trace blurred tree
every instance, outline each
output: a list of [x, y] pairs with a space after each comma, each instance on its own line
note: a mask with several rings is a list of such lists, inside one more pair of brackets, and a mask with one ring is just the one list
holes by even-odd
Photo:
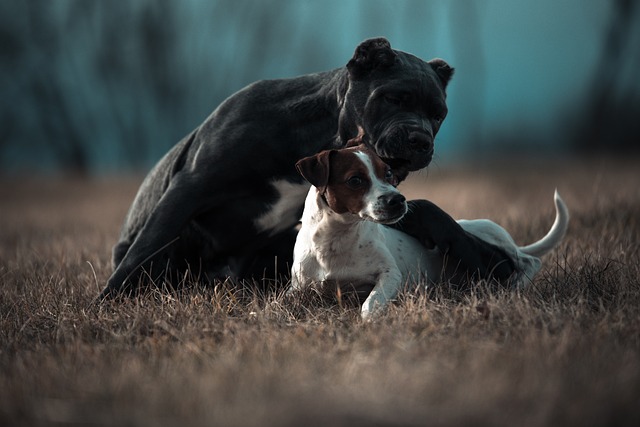
[[454, 66], [462, 75], [474, 77], [455, 80], [460, 93], [464, 94], [464, 103], [461, 108], [456, 111], [458, 121], [465, 124], [466, 129], [465, 136], [467, 146], [477, 153], [482, 149], [483, 141], [481, 137], [482, 133], [485, 92], [485, 63], [481, 24], [478, 11], [481, 7], [476, 0], [467, 2], [451, 2], [449, 6], [450, 37], [454, 47], [454, 55], [453, 62]]
[[[490, 44], [515, 26], [495, 30], [490, 24], [505, 18], [485, 13], [485, 8], [502, 6], [509, 0], [440, 2], [376, 0], [327, 0], [320, 2], [286, 0], [187, 0], [146, 0], [106, 2], [102, 0], [0, 1], [0, 169], [72, 170], [93, 173], [147, 169], [185, 134], [201, 123], [224, 98], [257, 79], [287, 77], [345, 65], [356, 43], [371, 36], [387, 36], [394, 46], [427, 58], [437, 54], [451, 61], [461, 74], [451, 87], [449, 100], [452, 113], [440, 137], [450, 148], [464, 141], [477, 153], [480, 134], [489, 135], [481, 149], [494, 150], [499, 139], [491, 130], [494, 125], [516, 130], [503, 138], [509, 148], [529, 134], [515, 120], [483, 114], [496, 63], [510, 68], [512, 58], [490, 58]], [[637, 79], [640, 69], [639, 3], [629, 0], [614, 0], [601, 54], [586, 99], [572, 99], [564, 108], [573, 112], [572, 121], [561, 125], [577, 149], [637, 145], [640, 107]], [[552, 108], [522, 99], [523, 125], [538, 128], [535, 108], [561, 109], [562, 94], [550, 100]], [[556, 19], [556, 30], [563, 20], [580, 21], [569, 7], [563, 10], [571, 15]], [[543, 12], [554, 5], [548, 0], [528, 7]], [[553, 71], [552, 60], [530, 72]], [[583, 83], [586, 71], [576, 70], [576, 79]], [[538, 146], [533, 135], [521, 145]], [[506, 101], [498, 96], [492, 100], [493, 106]], [[601, 34], [601, 28], [593, 27], [594, 34]], [[517, 78], [527, 82], [526, 72]], [[532, 37], [527, 32], [517, 37]]]
[[604, 37], [600, 58], [597, 62], [584, 105], [582, 116], [578, 121], [573, 144], [581, 150], [597, 150], [618, 148], [623, 150], [640, 149], [640, 95], [638, 91], [637, 80], [640, 75], [640, 52], [637, 48], [640, 35], [634, 28], [640, 22], [639, 3], [635, 0], [612, 0], [612, 11]]

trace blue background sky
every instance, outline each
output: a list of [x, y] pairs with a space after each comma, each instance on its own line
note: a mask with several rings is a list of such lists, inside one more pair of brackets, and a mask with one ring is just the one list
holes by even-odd
[[253, 80], [286, 77], [344, 66], [358, 43], [370, 36], [387, 36], [393, 47], [425, 58], [442, 57], [457, 69], [449, 90], [449, 115], [435, 144], [440, 163], [503, 151], [550, 153], [573, 151], [586, 148], [626, 150], [638, 145], [640, 108], [640, 13], [634, 1], [558, 0], [519, 1], [507, 0], [464, 1], [356, 0], [280, 0], [258, 1], [232, 0], [145, 0], [121, 1], [71, 0], [15, 2], [4, 0], [0, 4], [0, 167], [3, 172], [78, 170], [91, 173], [109, 173], [127, 170], [146, 170], [176, 142], [205, 119], [220, 101]]

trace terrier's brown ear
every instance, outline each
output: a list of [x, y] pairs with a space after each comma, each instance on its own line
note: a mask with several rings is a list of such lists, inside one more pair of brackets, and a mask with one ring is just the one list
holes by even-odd
[[337, 150], [325, 150], [313, 156], [306, 157], [300, 160], [296, 164], [296, 169], [307, 181], [317, 188], [320, 193], [324, 194], [329, 179], [330, 163], [331, 157]]

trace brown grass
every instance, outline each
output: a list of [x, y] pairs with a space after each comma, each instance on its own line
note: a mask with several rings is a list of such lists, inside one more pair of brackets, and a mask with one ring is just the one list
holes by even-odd
[[314, 295], [293, 299], [274, 293], [247, 295], [223, 283], [172, 294], [155, 292], [130, 300], [120, 300], [92, 308], [91, 303], [111, 272], [109, 256], [127, 208], [139, 183], [138, 179], [93, 180], [59, 179], [3, 180], [0, 189], [0, 425], [218, 425], [223, 426], [420, 425], [443, 426], [461, 425], [534, 426], [561, 425], [640, 425], [640, 173], [637, 158], [625, 161], [597, 160], [574, 162], [568, 170], [565, 162], [520, 164], [506, 168], [499, 162], [463, 168], [434, 168], [403, 186], [408, 196], [431, 198], [456, 217], [490, 217], [503, 225], [523, 244], [543, 235], [553, 220], [552, 192], [557, 185], [573, 215], [566, 241], [547, 259], [534, 287], [521, 292], [493, 291], [481, 287], [463, 296], [444, 289], [405, 294], [381, 319], [369, 325], [360, 321], [355, 306]]

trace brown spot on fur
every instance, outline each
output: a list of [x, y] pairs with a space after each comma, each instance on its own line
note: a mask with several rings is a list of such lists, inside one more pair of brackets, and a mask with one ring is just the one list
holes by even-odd
[[[370, 170], [357, 155], [358, 152], [366, 154], [372, 162], [375, 178], [392, 183], [387, 175], [389, 167], [371, 150], [364, 143], [343, 149], [324, 151], [316, 155], [302, 159], [297, 164], [298, 171], [323, 194], [330, 208], [337, 213], [342, 214], [347, 212], [356, 214], [364, 208], [364, 197], [371, 187], [373, 177], [371, 175]], [[360, 143], [364, 135], [361, 131], [357, 137], [348, 142]], [[353, 177], [359, 179], [358, 185], [354, 185]]]
[[[329, 166], [329, 178], [326, 186], [325, 197], [328, 204], [331, 209], [340, 214], [349, 212], [356, 214], [364, 208], [364, 197], [371, 187], [371, 179], [369, 170], [363, 162], [359, 159], [355, 153], [357, 151], [361, 151], [361, 146], [337, 151], [331, 159]], [[361, 179], [361, 185], [354, 187], [347, 182], [354, 177]]]

